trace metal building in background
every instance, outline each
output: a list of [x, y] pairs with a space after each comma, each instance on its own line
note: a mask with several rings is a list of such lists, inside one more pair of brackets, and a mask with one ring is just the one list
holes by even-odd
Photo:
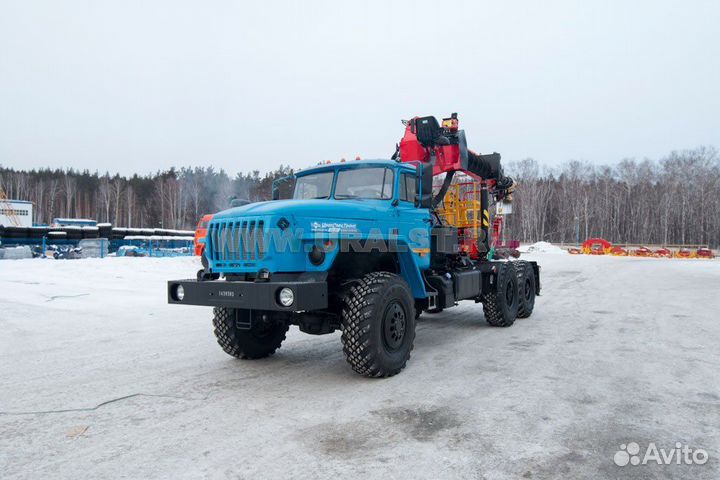
[[0, 225], [7, 227], [31, 227], [33, 224], [33, 211], [32, 213], [33, 206], [32, 202], [27, 201], [6, 199], [0, 198]]

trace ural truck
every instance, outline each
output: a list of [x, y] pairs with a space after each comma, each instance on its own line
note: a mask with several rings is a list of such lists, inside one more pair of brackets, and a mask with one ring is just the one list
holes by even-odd
[[[485, 322], [497, 327], [510, 327], [518, 317], [530, 317], [540, 288], [539, 267], [535, 262], [494, 259], [489, 212], [492, 201], [509, 201], [515, 183], [502, 172], [499, 154], [480, 155], [468, 150], [464, 131], [459, 129], [456, 113], [439, 123], [434, 117], [416, 117], [404, 122], [406, 132], [390, 159], [360, 160], [318, 165], [275, 182], [271, 201], [253, 203], [219, 212], [209, 222], [201, 268], [196, 279], [168, 281], [167, 292], [169, 304], [214, 306], [214, 332], [221, 348], [229, 355], [244, 359], [259, 359], [273, 354], [281, 345], [291, 324], [308, 334], [319, 335], [340, 331], [344, 355], [355, 373], [373, 377], [389, 377], [404, 369], [413, 347], [417, 319], [422, 312], [436, 313], [467, 300], [482, 304]], [[452, 180], [459, 171], [466, 179], [465, 183]], [[453, 201], [444, 198], [450, 189], [456, 193]], [[433, 189], [433, 178], [440, 183]]]

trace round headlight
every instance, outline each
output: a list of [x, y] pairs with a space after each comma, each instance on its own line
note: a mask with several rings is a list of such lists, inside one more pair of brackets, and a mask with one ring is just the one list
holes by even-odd
[[289, 288], [285, 287], [280, 290], [278, 295], [278, 299], [279, 303], [283, 306], [288, 307], [292, 305], [294, 301], [294, 292]]
[[178, 301], [182, 301], [184, 297], [184, 289], [182, 285], [177, 285], [175, 289], [175, 297]]

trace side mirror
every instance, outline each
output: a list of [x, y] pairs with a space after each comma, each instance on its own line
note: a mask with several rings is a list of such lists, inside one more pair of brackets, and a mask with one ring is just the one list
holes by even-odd
[[422, 162], [422, 173], [419, 180], [420, 189], [418, 195], [416, 195], [416, 205], [422, 208], [431, 208], [433, 201], [433, 193], [432, 189], [433, 175], [433, 168], [431, 162]]
[[278, 185], [273, 184], [272, 189], [272, 200], [279, 200], [280, 196], [280, 192], [278, 187], [276, 186]]

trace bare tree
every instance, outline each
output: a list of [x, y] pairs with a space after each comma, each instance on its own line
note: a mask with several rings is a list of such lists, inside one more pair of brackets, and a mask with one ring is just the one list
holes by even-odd
[[104, 215], [100, 217], [102, 221], [106, 222], [110, 222], [111, 191], [109, 174], [106, 173], [105, 175], [101, 177], [98, 188], [99, 206], [101, 210]]
[[67, 175], [63, 177], [63, 191], [65, 195], [65, 211], [64, 215], [69, 218], [72, 214], [72, 210], [73, 200], [77, 192], [77, 181], [73, 176]]
[[111, 184], [112, 200], [114, 207], [115, 211], [114, 212], [113, 223], [117, 223], [120, 219], [121, 204], [122, 194], [124, 190], [124, 186], [125, 180], [118, 175], [116, 175], [112, 180]]

